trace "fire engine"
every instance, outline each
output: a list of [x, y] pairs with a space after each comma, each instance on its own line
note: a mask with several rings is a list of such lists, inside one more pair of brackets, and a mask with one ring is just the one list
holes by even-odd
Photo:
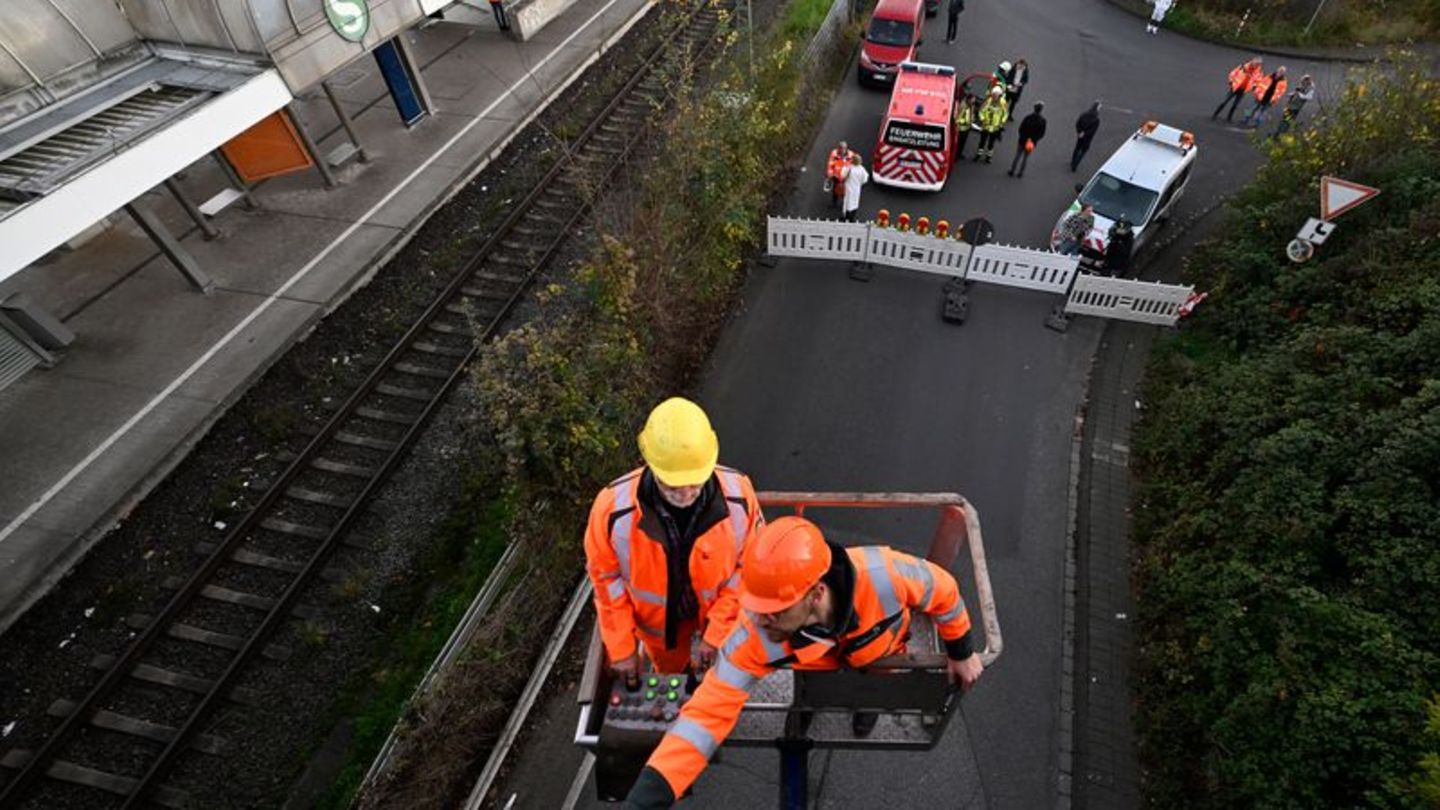
[[882, 123], [873, 157], [873, 177], [876, 182], [905, 189], [936, 191], [943, 187], [950, 171], [954, 155], [955, 136], [952, 113], [956, 89], [956, 73], [954, 67], [905, 61], [900, 66], [886, 115]]

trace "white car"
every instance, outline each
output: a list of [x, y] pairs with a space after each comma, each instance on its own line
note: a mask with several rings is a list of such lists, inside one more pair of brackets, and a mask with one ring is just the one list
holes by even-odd
[[1110, 156], [1087, 184], [1079, 187], [1079, 195], [1059, 218], [1051, 235], [1051, 249], [1058, 248], [1060, 227], [1070, 215], [1080, 210], [1083, 203], [1094, 207], [1094, 227], [1081, 246], [1082, 265], [1095, 265], [1103, 259], [1109, 231], [1113, 223], [1123, 214], [1133, 226], [1135, 252], [1139, 250], [1158, 223], [1169, 216], [1188, 183], [1198, 150], [1191, 133], [1152, 121], [1146, 123]]

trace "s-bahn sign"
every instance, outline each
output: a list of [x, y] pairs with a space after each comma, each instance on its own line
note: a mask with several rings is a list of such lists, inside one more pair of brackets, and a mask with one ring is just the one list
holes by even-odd
[[334, 30], [343, 38], [352, 42], [360, 42], [368, 31], [370, 24], [370, 11], [367, 0], [322, 0], [325, 13]]

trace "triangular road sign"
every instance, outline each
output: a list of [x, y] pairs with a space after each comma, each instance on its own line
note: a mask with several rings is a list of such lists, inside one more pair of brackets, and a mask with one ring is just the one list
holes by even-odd
[[1322, 219], [1328, 221], [1379, 194], [1379, 189], [1328, 176], [1322, 176], [1321, 189], [1321, 205]]

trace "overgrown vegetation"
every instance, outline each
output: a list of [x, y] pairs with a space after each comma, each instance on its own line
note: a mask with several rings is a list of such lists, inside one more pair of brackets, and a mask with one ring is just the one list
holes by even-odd
[[[1440, 85], [1411, 63], [1388, 75], [1370, 74], [1351, 83], [1329, 123], [1277, 141], [1256, 180], [1230, 204], [1222, 238], [1203, 246], [1189, 261], [1189, 280], [1212, 293], [1183, 333], [1161, 345], [1150, 372], [1137, 448], [1137, 579], [1142, 619], [1138, 720], [1151, 806], [1213, 808], [1434, 807], [1440, 798], [1440, 719], [1433, 701], [1440, 686], [1440, 229]], [[1281, 249], [1314, 208], [1321, 173], [1379, 186], [1383, 195], [1350, 213], [1309, 264], [1289, 265]]]
[[[1178, 0], [1166, 19], [1166, 27], [1193, 35], [1243, 44], [1296, 45], [1328, 45], [1339, 46], [1400, 44], [1432, 39], [1440, 34], [1440, 0], [1275, 0], [1267, 3], [1254, 0]], [[1126, 4], [1149, 16], [1149, 0], [1123, 0]]]

